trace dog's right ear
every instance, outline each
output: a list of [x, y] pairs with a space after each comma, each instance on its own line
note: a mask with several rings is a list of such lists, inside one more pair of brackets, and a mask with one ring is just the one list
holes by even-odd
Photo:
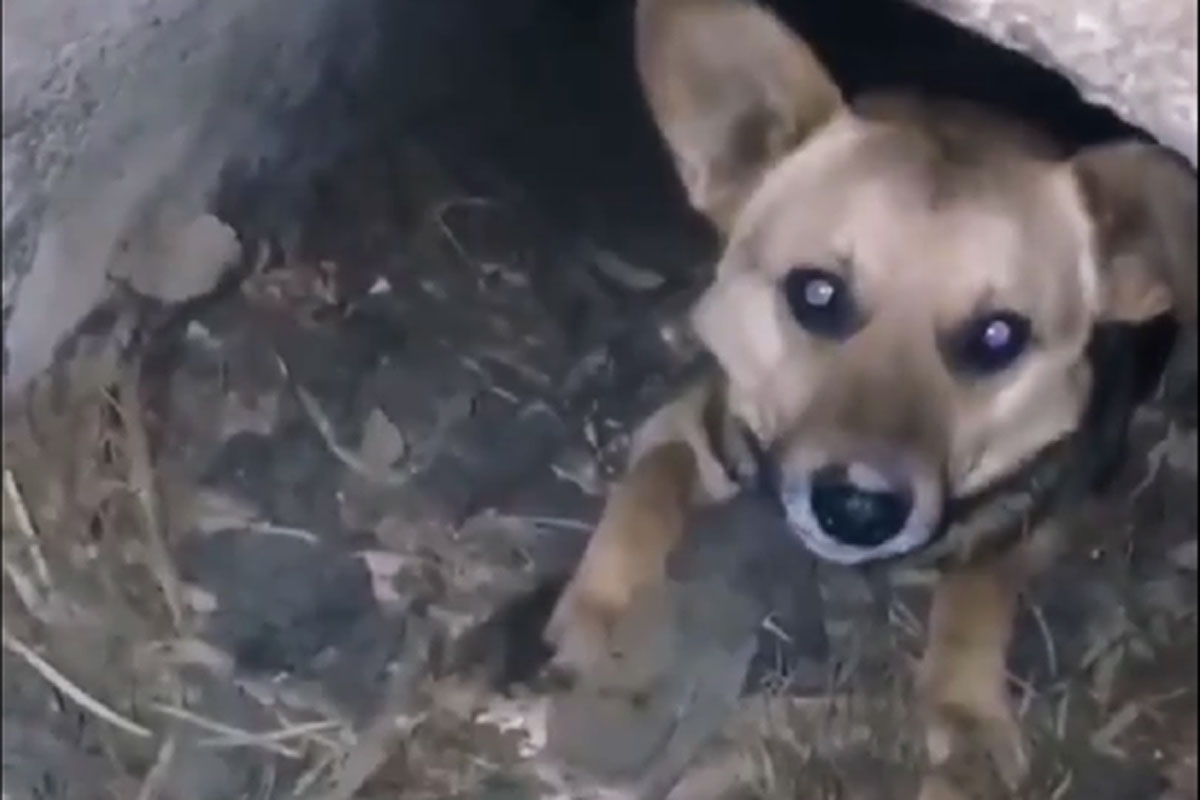
[[726, 233], [748, 195], [768, 168], [824, 123], [842, 106], [841, 94], [808, 46], [769, 12], [749, 0], [638, 0], [636, 28], [638, 70], [653, 116], [670, 149], [692, 205], [707, 216], [721, 231]]

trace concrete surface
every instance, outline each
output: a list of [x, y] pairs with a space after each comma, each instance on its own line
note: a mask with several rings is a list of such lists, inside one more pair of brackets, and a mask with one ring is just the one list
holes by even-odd
[[233, 233], [209, 216], [222, 171], [235, 159], [253, 162], [279, 151], [277, 118], [312, 92], [334, 56], [368, 51], [370, 27], [361, 23], [365, 2], [264, 0], [217, 2], [190, 0], [119, 0], [69, 5], [18, 0], [3, 6], [3, 298], [6, 393], [18, 389], [49, 362], [54, 349], [106, 295], [110, 281], [126, 281], [139, 291], [173, 301], [206, 291], [237, 254]]
[[1197, 0], [1078, 0], [1071, 2], [1041, 2], [1037, 0], [916, 0], [921, 5], [1010, 47], [1067, 76], [1078, 88], [1086, 100], [1109, 107], [1197, 165]]

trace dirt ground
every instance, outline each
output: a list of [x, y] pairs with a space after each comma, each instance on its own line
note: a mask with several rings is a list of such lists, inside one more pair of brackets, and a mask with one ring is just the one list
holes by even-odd
[[[3, 780], [6, 800], [591, 797], [579, 775], [565, 773], [545, 752], [576, 754], [623, 780], [670, 782], [700, 750], [673, 798], [881, 798], [909, 796], [919, 747], [913, 736], [909, 667], [920, 650], [927, 575], [906, 575], [888, 585], [817, 564], [785, 544], [747, 531], [771, 528], [753, 508], [731, 508], [697, 524], [713, 531], [679, 567], [664, 611], [683, 621], [674, 650], [647, 654], [647, 671], [687, 663], [692, 682], [658, 684], [632, 716], [614, 713], [601, 692], [546, 711], [547, 688], [533, 678], [545, 654], [536, 632], [598, 509], [631, 427], [695, 367], [696, 355], [677, 334], [680, 313], [706, 276], [712, 237], [685, 210], [623, 72], [608, 79], [603, 60], [588, 61], [586, 19], [562, 56], [573, 83], [534, 78], [537, 59], [503, 61], [522, 94], [472, 94], [471, 113], [444, 108], [418, 125], [386, 120], [304, 187], [303, 202], [259, 176], [232, 183], [221, 212], [239, 231], [247, 257], [215, 295], [180, 308], [122, 295], [91, 324], [19, 410], [6, 414], [4, 434]], [[1197, 622], [1195, 371], [1138, 417], [1131, 457], [1116, 487], [1074, 522], [1084, 543], [1033, 587], [1012, 660], [1012, 683], [1035, 767], [1022, 797], [1044, 800], [1196, 797]], [[621, 98], [561, 117], [570, 94]], [[759, 624], [764, 609], [785, 618], [786, 648]]]

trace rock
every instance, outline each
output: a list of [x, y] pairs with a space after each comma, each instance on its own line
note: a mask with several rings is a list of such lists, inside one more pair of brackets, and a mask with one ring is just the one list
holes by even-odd
[[189, 222], [167, 221], [164, 226], [166, 235], [145, 235], [143, 250], [135, 254], [127, 251], [125, 259], [110, 272], [111, 277], [126, 280], [139, 293], [168, 302], [180, 302], [204, 295], [213, 290], [226, 270], [233, 266], [241, 254], [241, 248], [234, 230], [211, 214], [203, 214]]

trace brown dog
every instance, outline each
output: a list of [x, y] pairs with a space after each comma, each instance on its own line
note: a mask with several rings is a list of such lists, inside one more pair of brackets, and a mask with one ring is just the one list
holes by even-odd
[[[636, 433], [629, 471], [612, 493], [597, 530], [547, 629], [561, 659], [586, 666], [639, 589], [663, 578], [665, 559], [684, 531], [689, 505], [729, 497], [748, 476], [767, 481], [796, 535], [820, 557], [847, 565], [920, 555], [941, 566], [921, 682], [930, 715], [927, 740], [934, 765], [982, 744], [1008, 782], [1020, 780], [1025, 764], [1006, 692], [1005, 663], [1018, 593], [1034, 564], [1030, 521], [1038, 532], [1052, 531], [1048, 512], [1090, 487], [1098, 453], [1123, 439], [1134, 401], [1123, 382], [1122, 331], [1170, 312], [1187, 325], [1195, 324], [1197, 195], [1194, 175], [1167, 153], [1150, 145], [1126, 141], [1066, 156], [1046, 137], [980, 108], [907, 96], [865, 97], [848, 105], [807, 46], [766, 11], [746, 0], [640, 0], [637, 16], [638, 65], [647, 98], [693, 205], [721, 231], [726, 242], [714, 281], [693, 312], [694, 330], [719, 364], [717, 374], [656, 414]], [[935, 770], [922, 791], [929, 798], [950, 791]]]

